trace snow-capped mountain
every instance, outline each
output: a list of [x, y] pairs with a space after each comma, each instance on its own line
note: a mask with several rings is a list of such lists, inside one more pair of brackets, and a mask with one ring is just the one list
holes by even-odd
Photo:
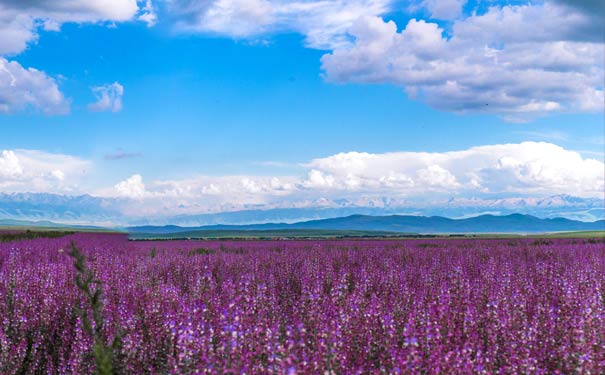
[[31, 221], [46, 220], [72, 224], [84, 223], [88, 224], [97, 223], [111, 223], [121, 219], [120, 201], [116, 199], [99, 198], [88, 195], [73, 196], [56, 194], [40, 193], [14, 193], [8, 194], [0, 193], [0, 219], [27, 220]]
[[223, 224], [249, 224], [275, 222], [283, 222], [290, 223], [299, 221], [341, 217], [355, 214], [370, 215], [381, 215], [398, 214], [409, 215], [442, 216], [453, 218], [464, 218], [487, 214], [504, 215], [514, 213], [533, 215], [542, 218], [562, 217], [582, 221], [593, 221], [605, 218], [605, 200], [596, 198], [583, 198], [566, 195], [559, 195], [547, 197], [466, 198], [459, 197], [431, 202], [419, 202], [397, 197], [364, 197], [352, 199], [332, 199], [322, 198], [315, 200], [294, 202], [267, 206], [248, 206], [213, 212], [204, 212], [182, 215], [173, 214], [155, 215], [132, 214], [136, 201], [124, 199], [95, 197], [88, 195], [69, 196], [65, 195], [36, 193], [20, 193], [6, 194], [0, 193], [0, 220], [23, 220], [34, 221], [45, 220], [68, 224], [155, 225], [170, 224], [188, 226]]

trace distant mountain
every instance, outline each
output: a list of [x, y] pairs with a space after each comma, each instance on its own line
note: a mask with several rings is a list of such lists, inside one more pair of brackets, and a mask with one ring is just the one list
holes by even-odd
[[374, 231], [408, 233], [526, 233], [596, 230], [605, 230], [605, 219], [593, 222], [584, 222], [562, 218], [541, 219], [530, 215], [516, 214], [502, 216], [486, 215], [462, 219], [453, 219], [437, 216], [428, 217], [424, 216], [398, 215], [381, 216], [353, 215], [345, 217], [306, 221], [294, 223], [273, 223], [246, 225], [217, 225], [194, 227], [164, 226], [142, 226], [126, 228], [128, 232], [135, 233], [163, 234], [184, 232], [191, 233], [198, 231], [226, 231], [293, 230], [335, 230]]
[[[40, 193], [0, 193], [0, 220], [50, 221], [66, 224], [103, 225], [108, 226], [174, 225], [192, 227], [223, 224], [236, 225], [271, 223], [292, 223], [304, 221], [343, 217], [356, 214], [373, 216], [402, 215], [439, 216], [454, 218], [467, 218], [484, 214], [503, 215], [518, 213], [544, 218], [562, 217], [582, 221], [593, 221], [605, 218], [605, 200], [596, 198], [582, 198], [565, 195], [538, 198], [526, 197], [496, 198], [455, 198], [425, 203], [409, 201], [401, 198], [385, 197], [363, 197], [355, 199], [329, 199], [323, 198], [312, 201], [283, 203], [270, 207], [246, 207], [225, 212], [174, 215], [169, 213], [179, 212], [179, 208], [162, 207], [163, 214], [152, 215], [138, 208], [141, 202], [125, 199], [96, 197], [88, 195], [69, 196], [65, 195]], [[145, 212], [137, 215], [136, 212]]]
[[[129, 238], [137, 240], [148, 239], [160, 239], [207, 238], [238, 239], [250, 238], [251, 239], [274, 238], [330, 238], [355, 237], [372, 238], [397, 237], [401, 236], [412, 237], [424, 237], [423, 235], [415, 234], [405, 234], [393, 232], [371, 231], [337, 230], [296, 229], [295, 229], [275, 230], [208, 230], [187, 232], [167, 233], [130, 233]], [[433, 237], [436, 235], [429, 235], [428, 236]]]
[[56, 227], [65, 226], [62, 224], [55, 223], [48, 221], [32, 221], [24, 220], [4, 219], [0, 219], [0, 226], [13, 227]]
[[[564, 217], [572, 220], [589, 221], [605, 219], [605, 200], [596, 198], [581, 198], [568, 195], [557, 195], [543, 198], [508, 198], [490, 199], [468, 198], [454, 198], [443, 201], [438, 201], [422, 205], [414, 202], [388, 198], [366, 198], [354, 200], [341, 199], [335, 200], [324, 199], [320, 202], [310, 202], [308, 207], [300, 207], [245, 210], [226, 212], [191, 215], [180, 215], [166, 218], [166, 223], [183, 226], [201, 226], [219, 224], [230, 224], [234, 225], [279, 222], [291, 223], [295, 222], [348, 216], [356, 214], [378, 216], [397, 214], [404, 215], [441, 216], [453, 218], [466, 218], [483, 214], [504, 215], [519, 213], [544, 218]], [[136, 220], [135, 225], [157, 224], [152, 220]]]
[[67, 224], [41, 220], [41, 221], [14, 220], [12, 219], [0, 219], [0, 227], [21, 227], [30, 229], [31, 228], [61, 228], [77, 230], [109, 230], [114, 231], [114, 228], [88, 225]]
[[82, 195], [74, 196], [44, 193], [0, 193], [0, 219], [6, 219], [30, 221], [55, 221], [63, 223], [111, 223], [122, 218], [119, 201], [114, 199], [101, 198], [88, 195]]

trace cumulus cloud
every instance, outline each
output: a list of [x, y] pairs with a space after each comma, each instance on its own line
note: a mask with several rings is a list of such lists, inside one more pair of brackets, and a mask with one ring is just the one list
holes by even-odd
[[144, 5], [142, 9], [142, 13], [138, 16], [138, 20], [142, 21], [146, 23], [148, 27], [151, 27], [155, 25], [157, 21], [157, 15], [153, 4], [151, 0], [146, 0]]
[[271, 204], [280, 199], [289, 199], [299, 179], [295, 177], [234, 176], [194, 176], [189, 178], [177, 180], [154, 180], [144, 184], [142, 176], [137, 174], [119, 182], [111, 188], [100, 189], [93, 193], [100, 196], [107, 197], [129, 198], [130, 204], [126, 201], [124, 207], [126, 214], [140, 215], [142, 213], [154, 214], [163, 213], [195, 213], [213, 211], [233, 210], [251, 206], [264, 207]]
[[465, 15], [462, 10], [467, 0], [423, 0], [416, 3], [427, 9], [432, 18], [447, 21], [439, 23], [413, 19], [400, 29], [393, 21], [387, 22], [380, 17], [393, 10], [395, 2], [388, 0], [287, 1], [281, 0], [213, 0], [201, 2], [190, 0], [169, 0], [167, 8], [181, 31], [216, 33], [238, 38], [253, 38], [274, 32], [297, 32], [304, 35], [307, 47], [332, 50], [321, 59], [324, 76], [330, 82], [393, 84], [401, 86], [410, 98], [418, 99], [440, 110], [458, 113], [496, 113], [511, 122], [526, 122], [536, 117], [555, 112], [598, 112], [603, 110], [605, 98], [603, 88], [605, 55], [604, 51], [603, 8], [593, 0], [577, 1], [557, 0], [521, 5], [493, 5], [485, 11]]
[[434, 192], [445, 192], [449, 194], [500, 194], [505, 193], [528, 194], [570, 194], [597, 197], [604, 191], [605, 167], [604, 163], [594, 159], [584, 158], [578, 153], [550, 143], [538, 142], [526, 142], [518, 144], [511, 144], [480, 146], [465, 150], [440, 153], [402, 152], [379, 154], [360, 153], [356, 152], [342, 153], [325, 158], [316, 159], [307, 164], [311, 171], [306, 181], [308, 187], [369, 192], [380, 191], [386, 193], [420, 196]]
[[444, 20], [450, 20], [458, 18], [462, 13], [462, 8], [466, 2], [466, 0], [424, 0], [423, 4], [431, 14], [431, 17], [434, 18]]
[[143, 183], [142, 176], [136, 174], [123, 181], [119, 182], [113, 189], [101, 191], [103, 195], [133, 196], [162, 197], [177, 198], [186, 200], [206, 196], [210, 199], [218, 199], [222, 197], [228, 199], [237, 199], [236, 197], [246, 197], [252, 199], [256, 199], [262, 195], [273, 196], [289, 194], [295, 187], [294, 183], [298, 181], [295, 177], [235, 176], [197, 176], [180, 180], [159, 180], [153, 181], [147, 186]]
[[603, 27], [603, 23], [605, 20], [605, 6], [604, 8], [601, 0], [553, 0], [553, 2], [565, 6], [569, 7], [570, 9], [582, 12], [585, 15], [592, 18], [594, 21], [592, 27], [594, 31], [601, 35], [601, 38], [605, 38], [605, 30]]
[[604, 52], [602, 36], [594, 30], [592, 19], [583, 13], [571, 11], [566, 7], [546, 3], [539, 5], [492, 7], [485, 14], [474, 15], [455, 21], [449, 36], [435, 23], [412, 19], [400, 32], [393, 21], [386, 22], [378, 17], [364, 17], [357, 20], [348, 31], [355, 39], [354, 45], [338, 48], [322, 57], [322, 65], [327, 80], [335, 82], [390, 83], [402, 86], [410, 97], [419, 99], [438, 109], [460, 113], [474, 112], [499, 114], [512, 121], [523, 121], [552, 112], [587, 112], [603, 110]]
[[96, 97], [97, 101], [88, 105], [88, 110], [95, 112], [107, 111], [118, 112], [122, 109], [122, 100], [124, 89], [120, 83], [114, 82], [115, 83], [93, 87], [92, 91]]
[[45, 192], [68, 193], [81, 193], [83, 188], [81, 185], [92, 166], [91, 162], [74, 156], [50, 153], [34, 150], [4, 150], [0, 152], [0, 192]]
[[177, 26], [180, 30], [191, 32], [211, 32], [238, 38], [256, 37], [269, 32], [298, 32], [305, 36], [307, 47], [326, 49], [349, 43], [347, 29], [361, 16], [383, 14], [390, 10], [391, 0], [337, 0], [333, 1], [313, 0], [288, 1], [284, 0], [214, 0], [201, 2], [192, 0], [168, 0], [167, 9], [176, 20]]
[[13, 61], [9, 61], [4, 58], [0, 57], [0, 114], [8, 114], [23, 110], [29, 107], [47, 114], [63, 114], [69, 111], [69, 103], [60, 91], [55, 79], [48, 76], [45, 73], [33, 68], [24, 68], [17, 62]]
[[300, 166], [305, 171], [299, 175], [264, 176], [246, 175], [217, 176], [195, 175], [181, 179], [160, 179], [146, 180], [140, 173], [108, 186], [83, 186], [98, 179], [89, 172], [95, 165], [90, 161], [72, 156], [28, 150], [5, 150], [0, 153], [0, 192], [17, 192], [87, 193], [99, 196], [120, 198], [132, 214], [153, 213], [159, 214], [194, 213], [255, 208], [271, 208], [321, 206], [325, 202], [336, 202], [342, 199], [361, 204], [375, 205], [386, 200], [397, 201], [429, 201], [452, 198], [542, 197], [563, 194], [584, 197], [602, 198], [605, 187], [605, 165], [602, 160], [583, 157], [577, 152], [546, 142], [525, 142], [521, 143], [479, 146], [451, 152], [399, 152], [381, 153], [345, 152], [326, 157], [314, 159]]
[[252, 208], [301, 207], [346, 199], [352, 202], [375, 204], [386, 197], [397, 200], [432, 200], [453, 197], [478, 197], [527, 196], [540, 197], [563, 194], [585, 197], [601, 197], [605, 187], [605, 164], [601, 161], [583, 157], [578, 153], [550, 143], [536, 142], [480, 146], [458, 151], [444, 152], [397, 152], [378, 154], [358, 152], [347, 152], [313, 160], [303, 165], [307, 174], [299, 176], [199, 176], [178, 180], [155, 180], [145, 184], [141, 175], [134, 175], [110, 188], [98, 191], [99, 196], [132, 198], [135, 203], [129, 207], [133, 214], [142, 209], [150, 213], [192, 213]]
[[0, 55], [15, 54], [22, 52], [30, 42], [37, 40], [37, 32], [39, 27], [49, 30], [59, 30], [63, 23], [72, 22], [78, 23], [112, 21], [126, 21], [132, 19], [139, 11], [137, 0], [55, 0], [51, 1], [39, 0], [0, 0]]
[[9, 150], [3, 150], [0, 156], [0, 178], [16, 178], [20, 176], [23, 172], [22, 166], [20, 164], [19, 160], [13, 151]]
[[[156, 17], [151, 0], [147, 1], [140, 10], [137, 0], [55, 0], [51, 1], [37, 0], [0, 0], [0, 114], [14, 113], [32, 107], [46, 114], [65, 113], [69, 111], [69, 104], [57, 86], [56, 81], [42, 72], [32, 68], [25, 69], [14, 61], [10, 62], [1, 56], [14, 55], [19, 54], [38, 39], [38, 32], [41, 28], [47, 31], [59, 31], [62, 25], [69, 22], [79, 23], [116, 22], [131, 20], [140, 12], [139, 19], [150, 25], [155, 23]], [[103, 92], [104, 88], [99, 88], [100, 101], [90, 107], [94, 110], [107, 110], [118, 111], [121, 106], [121, 93], [118, 94], [118, 86], [111, 86], [106, 89], [111, 91]]]
[[127, 179], [116, 184], [114, 187], [117, 196], [122, 197], [130, 198], [139, 199], [143, 198], [148, 195], [142, 176], [136, 173]]
[[23, 51], [27, 46], [28, 43], [37, 40], [37, 35], [35, 32], [34, 20], [25, 14], [20, 13], [14, 10], [9, 10], [3, 7], [2, 3], [0, 3], [0, 55], [16, 53]]
[[[386, 22], [381, 17], [395, 9], [396, 2], [389, 0], [207, 0], [166, 0], [162, 4], [163, 15], [182, 32], [214, 33], [237, 38], [262, 38], [266, 33], [295, 32], [304, 36], [306, 47], [330, 50], [322, 59], [323, 76], [329, 81], [392, 84], [402, 86], [409, 97], [418, 99], [440, 110], [461, 113], [495, 113], [510, 121], [521, 122], [553, 112], [598, 112], [603, 110], [605, 98], [603, 89], [605, 52], [603, 23], [605, 12], [597, 1], [550, 0], [542, 3], [519, 5], [494, 5], [486, 11], [463, 14], [464, 0], [417, 0], [434, 18], [446, 21], [437, 23], [414, 19], [399, 27], [392, 21]], [[37, 41], [37, 29], [58, 30], [66, 22], [91, 22], [140, 20], [151, 26], [157, 22], [156, 4], [149, 0], [60, 0], [51, 2], [0, 0], [0, 55], [20, 53], [29, 43]], [[99, 101], [90, 106], [91, 110], [119, 110], [121, 104], [119, 91], [116, 86], [98, 88]]]

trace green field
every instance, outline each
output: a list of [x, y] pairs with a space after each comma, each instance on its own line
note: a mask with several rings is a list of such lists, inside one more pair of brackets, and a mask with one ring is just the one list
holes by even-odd
[[69, 231], [55, 231], [51, 230], [39, 231], [34, 231], [30, 230], [20, 231], [11, 230], [11, 231], [4, 232], [0, 231], [0, 242], [9, 242], [23, 240], [27, 240], [41, 238], [56, 238], [65, 236], [71, 234], [76, 233]]
[[133, 240], [160, 240], [183, 239], [261, 239], [290, 238], [301, 239], [332, 238], [371, 238], [398, 239], [431, 238], [457, 239], [472, 238], [521, 238], [525, 237], [532, 238], [605, 238], [605, 231], [587, 231], [532, 234], [500, 234], [496, 233], [466, 234], [428, 234], [406, 233], [375, 231], [337, 230], [323, 230], [287, 229], [285, 230], [225, 230], [181, 232], [161, 234], [131, 233], [128, 237]]
[[[143, 233], [131, 233], [129, 237], [136, 240], [167, 239], [259, 239], [282, 238], [347, 238], [351, 237], [366, 238], [379, 238], [401, 236], [402, 233], [375, 231], [337, 230], [327, 230], [287, 229], [285, 230], [217, 230], [199, 231], [183, 232], [160, 234], [155, 233], [151, 234]], [[415, 236], [411, 233], [410, 236]]]
[[[378, 231], [297, 229], [280, 229], [278, 230], [214, 230], [188, 231], [173, 233], [129, 233], [130, 240], [163, 240], [186, 239], [274, 239], [278, 238], [289, 239], [318, 239], [341, 238], [409, 239], [418, 238], [442, 238], [446, 239], [469, 238], [599, 238], [605, 238], [605, 231], [579, 231], [531, 234], [497, 233], [484, 233], [448, 234], [444, 233], [426, 234]], [[42, 237], [56, 237], [79, 232], [126, 233], [108, 228], [55, 227], [13, 226], [0, 226], [0, 241], [6, 241], [10, 239], [30, 239]]]
[[561, 238], [605, 238], [605, 231], [578, 231], [576, 232], [562, 232], [545, 234], [539, 235], [535, 235], [534, 237]]

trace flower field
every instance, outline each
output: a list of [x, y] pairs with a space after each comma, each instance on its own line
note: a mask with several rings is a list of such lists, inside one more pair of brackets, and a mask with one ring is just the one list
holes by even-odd
[[[291, 241], [129, 241], [121, 234], [74, 234], [59, 238], [39, 238], [0, 243], [0, 374], [91, 374], [99, 371], [99, 347], [104, 349], [113, 372], [117, 374], [585, 374], [605, 374], [605, 244], [602, 239], [458, 239]], [[85, 258], [85, 268], [77, 270], [71, 241]]]

